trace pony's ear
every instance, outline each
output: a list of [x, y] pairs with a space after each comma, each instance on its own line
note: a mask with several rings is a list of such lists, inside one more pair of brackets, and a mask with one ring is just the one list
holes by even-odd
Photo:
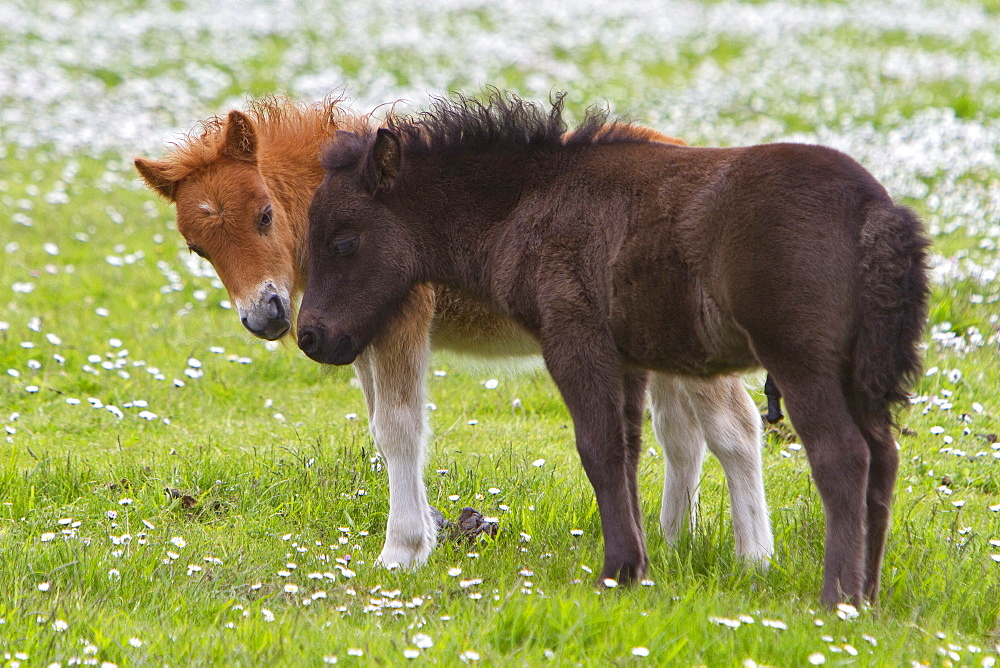
[[228, 116], [228, 123], [226, 129], [223, 150], [223, 155], [233, 160], [256, 163], [257, 138], [250, 118], [244, 113], [233, 109]]
[[134, 165], [147, 186], [169, 201], [174, 202], [177, 182], [169, 177], [169, 163], [139, 157], [134, 160]]
[[399, 138], [392, 130], [385, 128], [379, 128], [377, 133], [370, 157], [369, 166], [375, 191], [388, 191], [392, 186], [400, 172], [402, 156], [401, 146]]

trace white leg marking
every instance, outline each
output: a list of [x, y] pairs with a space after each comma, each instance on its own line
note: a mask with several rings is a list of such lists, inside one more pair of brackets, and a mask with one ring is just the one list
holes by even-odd
[[358, 366], [358, 374], [369, 405], [370, 428], [377, 447], [385, 460], [389, 481], [389, 512], [385, 543], [377, 562], [387, 567], [412, 568], [424, 563], [437, 543], [437, 527], [430, 513], [423, 477], [423, 467], [429, 431], [426, 415], [425, 379], [430, 352], [428, 340], [413, 344], [405, 351], [406, 342], [396, 338], [386, 350], [374, 342], [366, 352], [368, 367]]
[[674, 543], [682, 527], [687, 522], [689, 530], [693, 530], [696, 520], [700, 474], [705, 451], [704, 435], [682, 380], [676, 377], [653, 373], [649, 388], [653, 428], [664, 454], [664, 482], [660, 520], [664, 537], [668, 544]]
[[689, 383], [690, 395], [704, 432], [709, 450], [719, 459], [727, 478], [731, 502], [737, 555], [765, 567], [769, 564], [774, 550], [774, 543], [763, 483], [761, 456], [761, 415], [738, 377], [716, 377], [712, 381], [696, 380]]
[[360, 384], [363, 395], [365, 399], [368, 413], [370, 429], [375, 420], [376, 399], [375, 394], [374, 374], [372, 370], [372, 348], [368, 347], [362, 352], [355, 361], [353, 365], [355, 372]]

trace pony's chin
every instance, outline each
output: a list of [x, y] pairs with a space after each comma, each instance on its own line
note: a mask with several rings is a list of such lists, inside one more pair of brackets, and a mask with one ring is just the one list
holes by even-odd
[[353, 363], [356, 359], [360, 352], [360, 348], [356, 346], [350, 336], [344, 334], [340, 334], [328, 339], [322, 329], [309, 327], [299, 331], [299, 346], [308, 357], [319, 363], [337, 365], [345, 365]]
[[358, 356], [360, 351], [355, 347], [350, 337], [343, 334], [335, 344], [331, 353], [329, 364], [338, 365], [343, 365], [352, 364]]
[[291, 325], [291, 321], [287, 318], [275, 318], [266, 320], [260, 328], [254, 328], [259, 323], [250, 321], [247, 317], [242, 317], [241, 321], [244, 326], [251, 334], [260, 339], [269, 341], [273, 341], [279, 339], [284, 336], [290, 331]]
[[268, 329], [258, 337], [268, 341], [274, 341], [282, 338], [290, 331], [291, 327], [290, 321], [286, 319], [280, 323], [273, 324], [269, 324]]

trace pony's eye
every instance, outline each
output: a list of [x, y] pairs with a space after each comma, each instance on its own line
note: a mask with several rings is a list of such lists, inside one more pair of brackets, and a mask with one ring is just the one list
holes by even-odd
[[188, 247], [190, 251], [207, 260], [209, 260], [208, 254], [200, 248], [193, 245], [189, 245]]
[[271, 205], [267, 205], [262, 212], [259, 219], [258, 224], [260, 230], [263, 231], [267, 229], [272, 224], [272, 220], [273, 214]]
[[337, 238], [334, 242], [333, 247], [333, 252], [335, 256], [348, 256], [352, 254], [356, 251], [358, 244], [358, 237], [355, 233], [351, 235]]

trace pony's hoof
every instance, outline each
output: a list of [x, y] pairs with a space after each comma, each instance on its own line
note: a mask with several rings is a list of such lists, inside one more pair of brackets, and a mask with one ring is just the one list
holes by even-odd
[[761, 572], [767, 572], [770, 568], [773, 556], [773, 548], [766, 548], [761, 546], [757, 546], [753, 549], [737, 549], [737, 555], [744, 564]]
[[423, 529], [415, 533], [408, 533], [404, 535], [395, 534], [391, 531], [387, 533], [386, 541], [376, 563], [390, 570], [398, 568], [409, 570], [417, 568], [426, 562], [437, 543], [438, 525], [429, 512], [423, 523]]
[[641, 582], [646, 576], [648, 568], [648, 557], [644, 556], [630, 562], [620, 563], [613, 566], [605, 565], [596, 584], [609, 588], [631, 585]]
[[418, 568], [426, 562], [434, 547], [433, 543], [428, 546], [422, 546], [417, 549], [408, 549], [397, 546], [392, 546], [387, 543], [375, 563], [389, 570], [401, 569], [406, 571]]

